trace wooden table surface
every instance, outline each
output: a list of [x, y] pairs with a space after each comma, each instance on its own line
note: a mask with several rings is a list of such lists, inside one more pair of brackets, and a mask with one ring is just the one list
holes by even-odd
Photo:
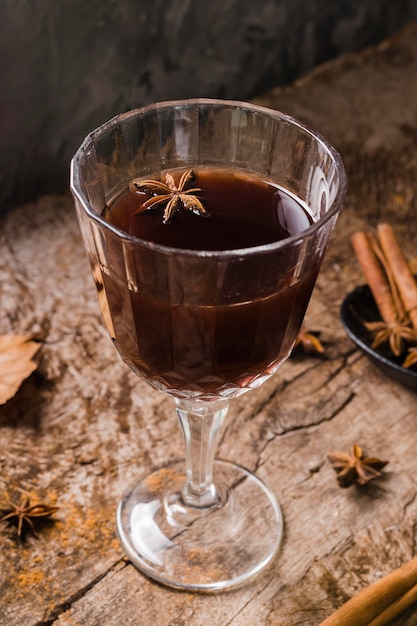
[[[240, 590], [221, 594], [203, 595], [172, 591], [148, 580], [126, 560], [115, 535], [115, 509], [120, 494], [143, 471], [181, 455], [182, 443], [171, 400], [137, 379], [119, 359], [102, 324], [94, 288], [70, 197], [42, 197], [3, 216], [0, 221], [1, 333], [28, 333], [44, 339], [39, 367], [22, 386], [16, 396], [0, 408], [0, 507], [21, 489], [61, 506], [52, 523], [42, 528], [38, 539], [17, 540], [13, 529], [3, 524], [0, 529], [0, 626], [175, 626], [318, 625], [348, 598], [416, 554], [417, 486], [417, 393], [391, 381], [354, 347], [342, 328], [338, 312], [344, 295], [364, 280], [349, 241], [350, 233], [386, 221], [392, 224], [408, 257], [417, 257], [417, 24], [412, 24], [394, 38], [374, 48], [324, 65], [291, 87], [274, 90], [256, 101], [290, 113], [323, 133], [343, 155], [350, 183], [346, 202], [307, 313], [307, 328], [320, 331], [326, 350], [324, 359], [295, 354], [264, 386], [233, 402], [220, 444], [219, 455], [253, 469], [274, 491], [282, 505], [286, 529], [280, 552], [270, 568]], [[371, 454], [390, 460], [383, 477], [364, 488], [340, 489], [325, 453], [335, 450], [348, 451], [356, 441]], [[395, 626], [417, 624], [417, 605], [395, 620]]]

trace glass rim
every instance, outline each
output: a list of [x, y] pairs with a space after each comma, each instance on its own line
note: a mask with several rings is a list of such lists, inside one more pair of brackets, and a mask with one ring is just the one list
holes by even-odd
[[[71, 160], [70, 165], [70, 190], [80, 203], [87, 216], [95, 221], [103, 227], [125, 241], [162, 253], [190, 256], [224, 258], [266, 253], [290, 246], [311, 236], [339, 212], [347, 189], [347, 180], [344, 165], [339, 153], [321, 134], [296, 118], [281, 111], [243, 101], [206, 98], [187, 99], [163, 101], [145, 105], [114, 116], [87, 134]], [[284, 238], [275, 242], [241, 248], [234, 248], [219, 250], [186, 249], [159, 244], [136, 236], [126, 232], [107, 221], [96, 210], [91, 207], [87, 197], [82, 188], [79, 175], [79, 165], [87, 151], [91, 148], [96, 138], [105, 131], [115, 127], [121, 122], [129, 118], [144, 115], [148, 112], [163, 109], [187, 107], [200, 105], [208, 105], [245, 110], [277, 118], [297, 127], [323, 146], [333, 160], [339, 176], [337, 192], [330, 207], [321, 218], [299, 233]], [[296, 195], [283, 188], [285, 192], [296, 199]]]

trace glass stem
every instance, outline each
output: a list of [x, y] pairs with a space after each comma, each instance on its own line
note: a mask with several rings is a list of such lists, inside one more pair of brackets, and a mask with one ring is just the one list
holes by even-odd
[[186, 462], [186, 483], [182, 492], [183, 501], [186, 505], [201, 508], [220, 504], [220, 497], [213, 482], [213, 463], [222, 425], [228, 410], [228, 400], [222, 400], [207, 402], [195, 400], [176, 399], [176, 408], [185, 442]]

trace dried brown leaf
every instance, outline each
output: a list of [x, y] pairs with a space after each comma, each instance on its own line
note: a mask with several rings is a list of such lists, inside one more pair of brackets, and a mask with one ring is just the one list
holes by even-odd
[[23, 381], [37, 368], [37, 364], [33, 360], [33, 358], [40, 348], [40, 343], [32, 341], [30, 336], [9, 334], [0, 336], [0, 404], [4, 404], [15, 395]]

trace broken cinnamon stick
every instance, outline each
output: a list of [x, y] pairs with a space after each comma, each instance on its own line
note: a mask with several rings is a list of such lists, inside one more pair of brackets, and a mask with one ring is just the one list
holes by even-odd
[[384, 271], [373, 250], [372, 242], [368, 234], [358, 231], [352, 235], [351, 240], [354, 249], [361, 266], [369, 287], [372, 293], [382, 318], [388, 324], [393, 324], [398, 320], [398, 316], [394, 301], [389, 284]]
[[383, 626], [411, 605], [417, 598], [417, 557], [416, 557], [363, 590], [350, 599], [335, 612], [320, 624], [320, 626]]
[[377, 233], [381, 248], [392, 270], [393, 276], [404, 305], [405, 310], [409, 317], [413, 327], [417, 330], [417, 284], [410, 270], [409, 266], [391, 226], [385, 223], [377, 225]]

